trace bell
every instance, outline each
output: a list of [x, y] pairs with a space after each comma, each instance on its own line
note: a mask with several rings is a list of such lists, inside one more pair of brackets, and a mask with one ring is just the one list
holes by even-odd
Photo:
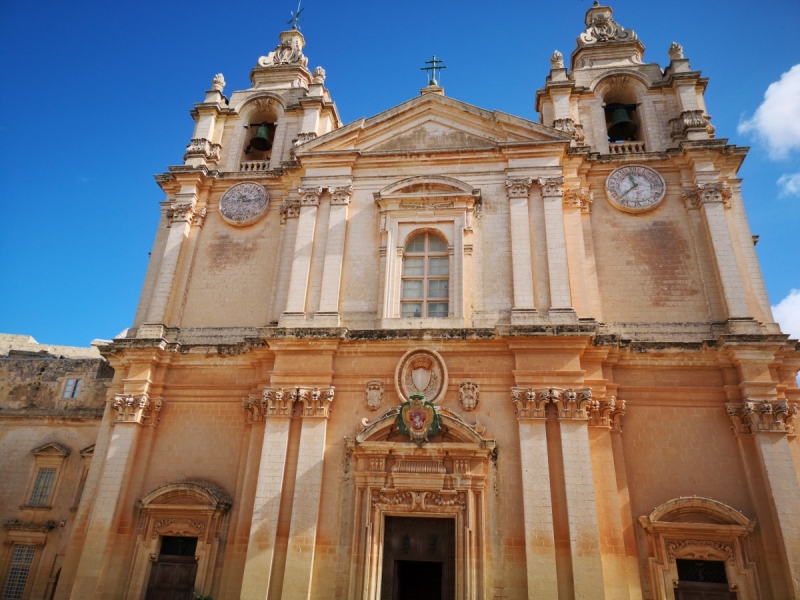
[[627, 109], [619, 108], [612, 113], [612, 123], [608, 130], [608, 136], [611, 141], [624, 141], [633, 137], [637, 130], [637, 125], [629, 118]]
[[259, 151], [264, 151], [268, 150], [272, 147], [272, 143], [269, 137], [269, 133], [267, 123], [262, 123], [255, 136], [251, 138], [249, 146]]

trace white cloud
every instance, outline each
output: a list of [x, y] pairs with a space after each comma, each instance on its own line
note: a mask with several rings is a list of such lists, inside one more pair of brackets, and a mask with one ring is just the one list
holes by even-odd
[[800, 339], [800, 290], [792, 289], [787, 297], [776, 305], [771, 307], [776, 322], [779, 323], [782, 331], [794, 339]]
[[783, 174], [776, 183], [782, 188], [779, 195], [781, 197], [793, 195], [800, 196], [800, 173], [790, 174]]
[[752, 134], [766, 144], [769, 150], [770, 156], [773, 160], [786, 158], [790, 151], [800, 149], [800, 64], [794, 66], [787, 72], [782, 74], [780, 80], [771, 84], [766, 91], [763, 102], [758, 108], [752, 118], [741, 122], [738, 128], [739, 134]]

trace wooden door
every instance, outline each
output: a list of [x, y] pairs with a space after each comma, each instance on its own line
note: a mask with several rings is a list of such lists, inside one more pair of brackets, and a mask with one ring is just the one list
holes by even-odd
[[197, 569], [197, 563], [193, 557], [160, 556], [158, 560], [153, 566], [147, 592], [146, 600], [192, 600]]
[[386, 517], [384, 536], [383, 569], [380, 599], [385, 600], [455, 600], [455, 522], [451, 518]]

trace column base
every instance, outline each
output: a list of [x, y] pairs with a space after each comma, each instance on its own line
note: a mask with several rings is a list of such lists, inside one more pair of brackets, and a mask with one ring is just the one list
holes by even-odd
[[725, 325], [725, 333], [729, 334], [748, 335], [757, 335], [762, 333], [761, 324], [754, 319], [750, 317], [744, 318], [732, 318], [728, 319]]
[[308, 327], [310, 324], [305, 312], [284, 312], [279, 319], [279, 327], [283, 328], [300, 327]]
[[514, 308], [511, 312], [511, 325], [534, 325], [540, 322], [538, 311], [534, 308]]
[[548, 311], [548, 316], [551, 323], [566, 324], [578, 324], [578, 317], [576, 312], [572, 307], [558, 308], [551, 308]]
[[324, 327], [322, 328], [336, 327], [340, 327], [340, 314], [337, 312], [318, 312], [313, 315], [313, 321], [307, 325], [314, 327]]

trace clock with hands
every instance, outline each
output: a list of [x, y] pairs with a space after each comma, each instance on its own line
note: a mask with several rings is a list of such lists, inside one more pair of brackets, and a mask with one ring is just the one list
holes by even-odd
[[639, 165], [625, 165], [614, 170], [607, 178], [605, 187], [607, 196], [612, 205], [625, 212], [636, 213], [653, 209], [660, 204], [664, 197], [666, 188], [664, 180], [655, 170]]

